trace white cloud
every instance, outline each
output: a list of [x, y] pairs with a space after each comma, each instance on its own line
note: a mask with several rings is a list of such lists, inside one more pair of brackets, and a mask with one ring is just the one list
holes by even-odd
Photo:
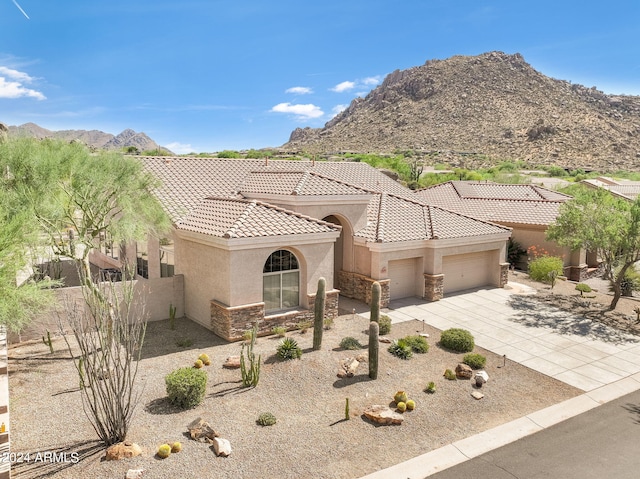
[[307, 87], [297, 86], [296, 87], [292, 87], [285, 90], [285, 93], [302, 94], [309, 94], [313, 92], [312, 88]]
[[40, 92], [32, 89], [25, 88], [20, 82], [12, 81], [7, 81], [4, 77], [0, 77], [0, 98], [9, 98], [13, 99], [23, 97], [30, 97], [39, 100], [43, 100], [47, 98]]
[[370, 77], [364, 78], [361, 82], [362, 84], [371, 86], [379, 84], [381, 80], [380, 76], [373, 76], [375, 77]]
[[293, 104], [286, 102], [288, 103], [281, 103], [276, 105], [270, 110], [271, 112], [286, 113], [297, 115], [300, 119], [309, 119], [321, 117], [324, 113], [321, 108], [315, 105], [311, 104]]
[[39, 100], [44, 100], [46, 97], [39, 91], [25, 87], [24, 84], [32, 83], [34, 79], [26, 73], [13, 69], [4, 66], [0, 66], [0, 98], [13, 98], [28, 97], [35, 98]]
[[345, 81], [338, 84], [334, 87], [330, 89], [331, 91], [338, 92], [344, 92], [353, 89], [356, 85], [356, 83], [351, 81]]
[[333, 116], [335, 116], [337, 115], [346, 109], [349, 105], [347, 104], [341, 104], [334, 106], [332, 109]]
[[175, 153], [182, 154], [190, 153], [195, 151], [191, 144], [184, 144], [177, 142], [173, 142], [166, 145], [165, 144], [166, 148], [167, 148]]

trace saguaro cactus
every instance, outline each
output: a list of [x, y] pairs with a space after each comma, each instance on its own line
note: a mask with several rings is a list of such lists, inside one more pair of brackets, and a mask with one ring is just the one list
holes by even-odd
[[322, 276], [318, 281], [317, 291], [314, 306], [314, 325], [313, 346], [313, 350], [320, 350], [321, 348], [322, 339], [324, 323], [324, 315], [326, 299], [326, 280]]
[[369, 375], [370, 379], [377, 379], [378, 371], [379, 345], [379, 325], [376, 321], [371, 321], [369, 331], [369, 355], [368, 359], [369, 365]]
[[379, 323], [380, 311], [381, 285], [377, 282], [373, 282], [371, 289], [371, 309], [370, 320]]

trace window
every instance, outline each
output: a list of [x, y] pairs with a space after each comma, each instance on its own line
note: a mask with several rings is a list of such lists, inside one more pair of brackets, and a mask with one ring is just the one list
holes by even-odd
[[110, 234], [103, 232], [101, 232], [99, 236], [99, 241], [100, 249], [101, 253], [116, 260], [119, 259], [120, 254], [120, 246], [118, 243], [114, 242]]
[[146, 242], [142, 242], [138, 241], [136, 249], [136, 271], [138, 275], [144, 278], [148, 278], [148, 261], [147, 246]]
[[264, 265], [263, 272], [263, 297], [266, 311], [273, 311], [295, 307], [299, 305], [299, 265], [296, 256], [291, 252], [284, 250], [280, 250], [271, 254]]
[[160, 269], [161, 277], [170, 277], [174, 276], [175, 261], [174, 258], [174, 244], [172, 239], [168, 238], [161, 238], [159, 242], [160, 248]]

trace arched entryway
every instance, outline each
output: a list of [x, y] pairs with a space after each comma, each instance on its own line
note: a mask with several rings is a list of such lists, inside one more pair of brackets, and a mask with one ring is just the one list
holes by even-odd
[[336, 241], [334, 245], [334, 287], [339, 287], [339, 272], [343, 270], [350, 271], [353, 266], [350, 260], [352, 252], [352, 231], [349, 222], [337, 215], [330, 215], [322, 219], [325, 221], [342, 227], [339, 238]]

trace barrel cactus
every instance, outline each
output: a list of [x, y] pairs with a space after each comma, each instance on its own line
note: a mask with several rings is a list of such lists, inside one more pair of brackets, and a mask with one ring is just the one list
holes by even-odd
[[171, 446], [168, 444], [163, 444], [158, 448], [157, 455], [157, 456], [163, 459], [168, 458], [171, 453]]

